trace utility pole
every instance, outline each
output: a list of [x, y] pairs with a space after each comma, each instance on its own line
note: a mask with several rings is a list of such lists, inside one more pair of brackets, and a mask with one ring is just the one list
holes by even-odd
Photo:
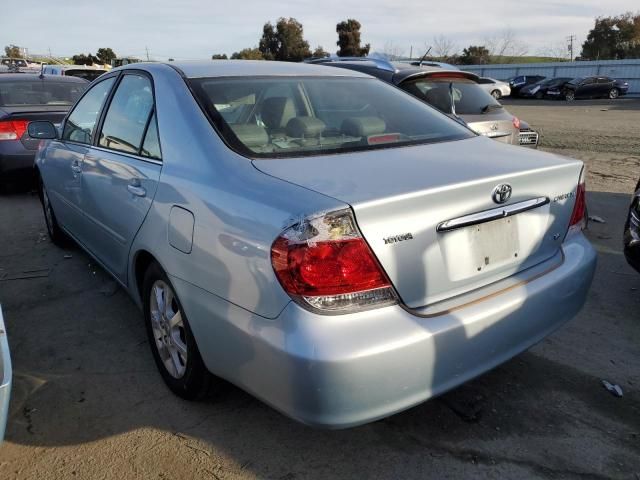
[[148, 62], [150, 59], [149, 55], [149, 51], [148, 47], [145, 47], [146, 53], [146, 58]]
[[568, 49], [570, 53], [570, 61], [574, 61], [574, 41], [576, 40], [576, 36], [572, 34], [566, 38], [569, 43], [568, 45]]
[[411, 45], [410, 49], [410, 53], [409, 60], [413, 59], [412, 58], [413, 46]]

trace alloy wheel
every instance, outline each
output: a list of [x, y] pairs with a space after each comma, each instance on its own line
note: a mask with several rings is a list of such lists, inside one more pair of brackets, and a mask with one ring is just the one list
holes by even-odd
[[156, 347], [162, 362], [168, 373], [174, 378], [179, 379], [183, 377], [187, 368], [188, 352], [185, 326], [175, 294], [170, 286], [162, 280], [158, 280], [153, 283], [150, 294], [150, 319]]
[[619, 95], [619, 94], [618, 90], [614, 88], [615, 89], [611, 89], [609, 93], [609, 98], [612, 99], [616, 99]]

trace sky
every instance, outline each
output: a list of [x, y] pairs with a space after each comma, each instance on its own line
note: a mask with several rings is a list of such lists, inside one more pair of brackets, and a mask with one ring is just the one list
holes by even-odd
[[12, 15], [1, 15], [0, 20], [0, 46], [15, 44], [29, 49], [31, 54], [43, 54], [49, 51], [55, 56], [67, 57], [77, 53], [94, 53], [99, 47], [110, 47], [120, 56], [136, 56], [146, 58], [147, 48], [151, 59], [164, 60], [170, 57], [179, 60], [210, 58], [213, 53], [230, 54], [243, 48], [257, 46], [265, 21], [276, 22], [279, 16], [294, 17], [303, 24], [305, 37], [312, 49], [319, 45], [335, 53], [337, 36], [335, 29], [337, 22], [354, 17], [362, 24], [362, 42], [372, 44], [372, 51], [394, 50], [408, 56], [412, 46], [415, 57], [433, 42], [434, 37], [444, 35], [460, 49], [472, 44], [484, 44], [487, 39], [499, 37], [508, 29], [527, 47], [529, 55], [565, 49], [567, 36], [577, 35], [577, 52], [597, 16], [618, 14], [639, 9], [638, 0], [493, 0], [417, 1], [370, 0], [357, 2], [349, 0], [244, 0], [237, 1], [157, 0], [57, 0], [49, 3], [38, 0], [20, 0], [20, 21], [11, 21]]

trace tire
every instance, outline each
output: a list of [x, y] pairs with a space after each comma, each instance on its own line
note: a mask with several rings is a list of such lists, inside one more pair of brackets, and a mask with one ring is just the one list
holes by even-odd
[[564, 93], [565, 100], [569, 102], [571, 102], [575, 100], [575, 92], [571, 90], [566, 90]]
[[501, 91], [497, 89], [496, 89], [492, 91], [491, 94], [494, 99], [499, 100], [502, 96]]
[[608, 96], [608, 98], [614, 100], [612, 99], [617, 99], [619, 96], [619, 92], [617, 88], [613, 88], [609, 91]]
[[537, 93], [536, 91], [535, 98], [539, 100], [544, 98], [544, 96], [543, 92], [539, 91]]
[[38, 177], [38, 192], [43, 210], [44, 217], [49, 237], [54, 244], [60, 247], [67, 247], [71, 242], [69, 237], [64, 232], [59, 225], [54, 212], [45, 186], [40, 177]]
[[[186, 400], [196, 400], [204, 398], [209, 392], [213, 384], [213, 377], [204, 364], [185, 314], [173, 287], [165, 273], [157, 263], [153, 262], [146, 271], [142, 290], [145, 321], [149, 344], [156, 364], [165, 383], [174, 394]], [[177, 322], [171, 326], [172, 321]]]

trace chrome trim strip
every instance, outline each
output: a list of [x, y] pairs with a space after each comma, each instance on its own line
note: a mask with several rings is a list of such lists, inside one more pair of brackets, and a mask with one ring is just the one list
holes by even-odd
[[551, 202], [548, 197], [538, 197], [536, 198], [501, 207], [459, 217], [442, 222], [436, 228], [437, 232], [444, 232], [473, 225], [479, 224], [507, 217], [546, 205]]

